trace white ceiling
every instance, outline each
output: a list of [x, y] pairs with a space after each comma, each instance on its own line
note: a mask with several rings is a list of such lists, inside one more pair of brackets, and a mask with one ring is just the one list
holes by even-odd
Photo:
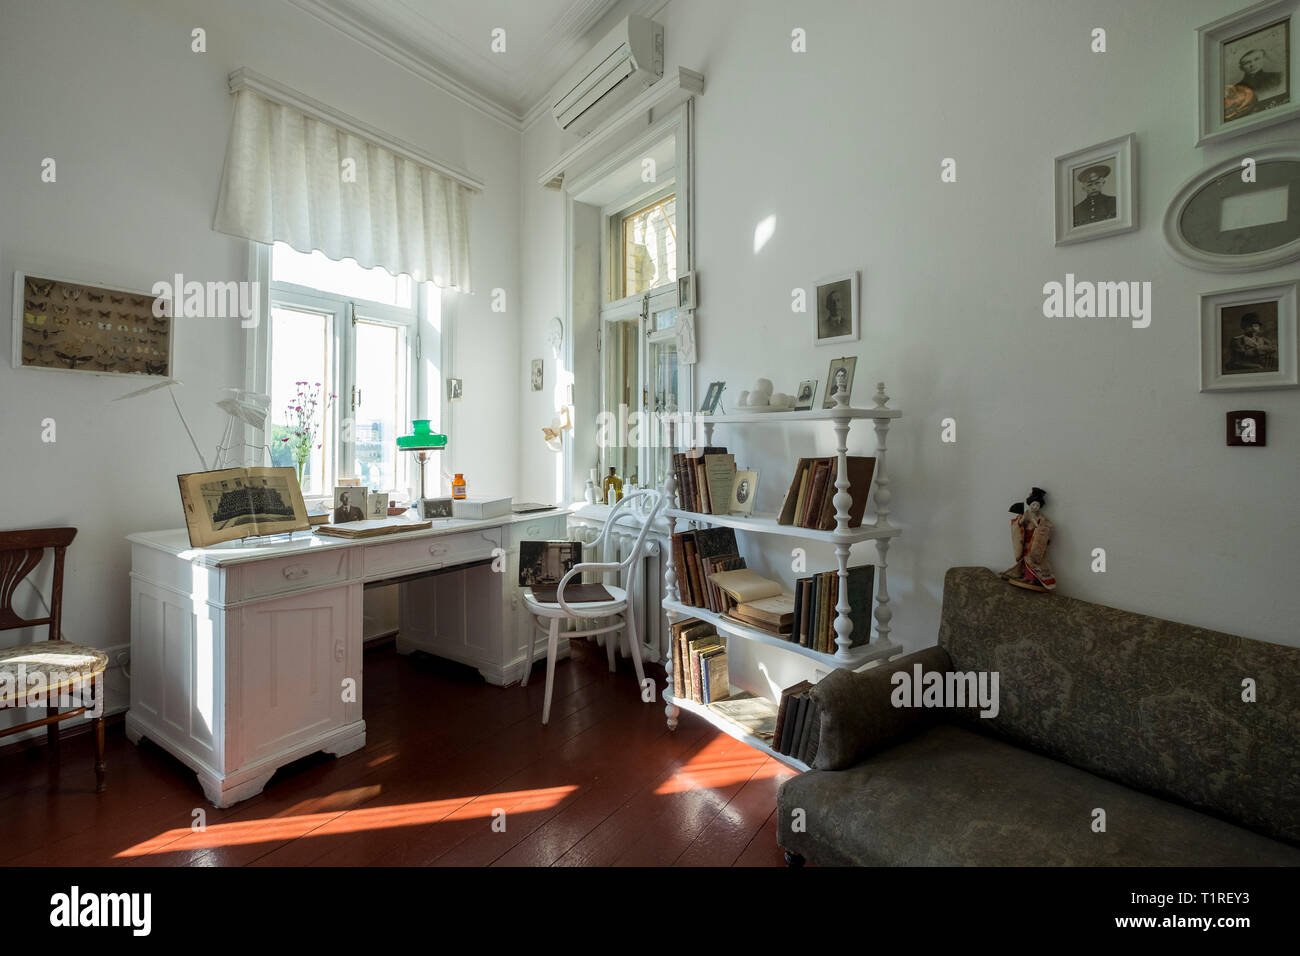
[[[519, 128], [531, 119], [552, 87], [587, 49], [628, 13], [651, 16], [664, 5], [664, 0], [291, 0], [294, 4], [464, 100]], [[492, 52], [492, 31], [497, 28], [505, 29], [505, 53]]]

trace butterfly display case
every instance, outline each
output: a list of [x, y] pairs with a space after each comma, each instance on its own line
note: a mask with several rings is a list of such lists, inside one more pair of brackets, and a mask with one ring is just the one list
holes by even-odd
[[150, 294], [14, 272], [14, 367], [20, 367], [124, 375], [171, 376], [173, 352], [171, 301]]

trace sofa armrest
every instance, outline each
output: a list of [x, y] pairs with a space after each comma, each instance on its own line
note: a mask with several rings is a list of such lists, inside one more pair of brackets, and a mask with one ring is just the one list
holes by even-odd
[[815, 770], [842, 770], [855, 765], [870, 754], [889, 747], [934, 722], [938, 715], [932, 708], [896, 707], [891, 703], [892, 675], [899, 671], [911, 672], [915, 664], [920, 664], [924, 672], [951, 670], [951, 660], [943, 647], [933, 646], [861, 672], [836, 670], [814, 686], [812, 694], [817, 704], [820, 719], [818, 748], [813, 764]]

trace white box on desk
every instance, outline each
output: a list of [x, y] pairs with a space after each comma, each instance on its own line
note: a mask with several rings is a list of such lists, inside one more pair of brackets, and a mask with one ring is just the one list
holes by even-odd
[[485, 519], [511, 515], [512, 498], [469, 497], [464, 499], [453, 499], [453, 517], [467, 519]]

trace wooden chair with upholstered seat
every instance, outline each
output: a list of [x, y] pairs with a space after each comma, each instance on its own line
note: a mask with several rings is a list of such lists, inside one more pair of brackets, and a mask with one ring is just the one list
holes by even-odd
[[[51, 760], [59, 759], [59, 723], [85, 714], [93, 719], [96, 751], [96, 793], [105, 790], [103, 675], [109, 658], [100, 650], [61, 639], [61, 612], [65, 551], [78, 531], [74, 528], [47, 528], [0, 532], [0, 631], [47, 625], [49, 641], [0, 648], [0, 710], [44, 706], [46, 716], [0, 730], [0, 738], [45, 725]], [[52, 589], [45, 618], [23, 619], [12, 609], [17, 588], [42, 561], [48, 549], [54, 550]]]
[[[635, 569], [643, 551], [647, 534], [667, 500], [661, 491], [648, 489], [627, 495], [612, 508], [593, 547], [600, 549], [618, 520], [619, 512], [636, 500], [648, 498], [648, 509], [634, 545], [620, 562], [584, 562], [576, 564], [559, 582], [555, 601], [540, 601], [529, 588], [522, 593], [525, 607], [534, 617], [539, 631], [547, 634], [547, 668], [542, 723], [548, 724], [561, 622], [566, 620], [583, 621], [602, 621], [597, 626], [563, 632], [567, 638], [605, 635], [610, 671], [615, 669], [615, 632], [623, 631], [627, 638], [639, 689], [645, 682], [635, 610]], [[580, 584], [583, 572], [598, 572], [607, 577], [629, 570], [627, 590], [606, 582], [605, 586], [611, 597], [610, 601], [567, 603], [564, 589], [576, 575]], [[520, 685], [526, 686], [534, 658], [538, 633], [534, 632]]]

